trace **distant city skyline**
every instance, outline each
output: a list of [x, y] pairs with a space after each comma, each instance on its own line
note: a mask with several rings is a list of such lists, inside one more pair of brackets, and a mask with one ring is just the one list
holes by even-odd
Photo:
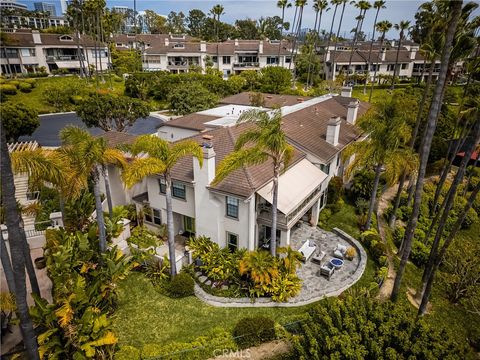
[[[220, 20], [231, 23], [238, 19], [252, 18], [256, 20], [262, 17], [281, 15], [281, 10], [276, 7], [277, 0], [230, 0], [226, 1], [194, 0], [137, 0], [137, 11], [149, 9], [166, 16], [172, 11], [181, 11], [188, 16], [188, 11], [195, 8], [203, 11], [207, 14], [215, 4], [222, 4], [226, 10]], [[381, 9], [378, 20], [388, 20], [394, 24], [404, 20], [409, 20], [414, 24], [414, 16], [419, 6], [426, 1], [416, 0], [402, 0], [386, 1], [386, 9]], [[351, 5], [347, 5], [342, 25], [341, 34], [347, 36], [356, 25], [356, 18], [359, 10]], [[312, 8], [312, 1], [310, 0], [305, 8], [302, 24], [302, 28], [312, 28], [314, 23], [315, 14]], [[371, 33], [375, 15], [375, 10], [371, 9], [367, 13], [362, 30], [367, 36]], [[126, 6], [133, 9], [134, 0], [107, 0], [107, 6]], [[329, 31], [333, 13], [333, 8], [323, 16], [321, 28]], [[292, 22], [295, 11], [293, 7], [286, 10], [285, 21]], [[17, 1], [25, 4], [32, 10], [35, 0]], [[392, 38], [398, 36], [396, 30], [391, 30], [386, 36]], [[55, 4], [60, 10], [60, 0], [51, 0]], [[338, 19], [334, 27], [335, 32], [338, 23]]]

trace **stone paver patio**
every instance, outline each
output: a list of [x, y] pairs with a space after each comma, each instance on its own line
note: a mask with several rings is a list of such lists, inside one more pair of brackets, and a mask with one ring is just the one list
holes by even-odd
[[[282, 303], [273, 302], [270, 298], [258, 298], [253, 302], [248, 298], [230, 298], [214, 296], [205, 292], [197, 283], [195, 286], [195, 292], [198, 297], [210, 305], [222, 307], [282, 307], [303, 306], [320, 300], [326, 297], [337, 296], [350, 287], [359, 280], [365, 270], [366, 262], [366, 254], [360, 243], [339, 229], [334, 229], [335, 232], [329, 232], [322, 229], [305, 224], [302, 224], [291, 232], [291, 247], [297, 251], [306, 241], [313, 241], [317, 246], [316, 254], [323, 250], [326, 254], [320, 265], [312, 262], [311, 258], [298, 269], [297, 273], [303, 282], [300, 294], [294, 298]], [[334, 257], [333, 252], [338, 243], [348, 247], [353, 246], [356, 250], [356, 255], [352, 261], [346, 260], [342, 268], [335, 271], [330, 280], [319, 274], [320, 266], [328, 262]]]

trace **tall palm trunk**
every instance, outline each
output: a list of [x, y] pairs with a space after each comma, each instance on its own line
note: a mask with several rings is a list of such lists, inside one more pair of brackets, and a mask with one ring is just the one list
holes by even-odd
[[373, 187], [367, 216], [367, 220], [365, 226], [366, 230], [370, 229], [372, 217], [375, 207], [377, 196], [378, 187], [381, 174], [382, 164], [378, 163], [375, 169], [375, 175]]
[[340, 17], [339, 24], [337, 29], [336, 36], [334, 43], [334, 47], [332, 55], [332, 65], [334, 73], [332, 74], [335, 74], [335, 64], [334, 60], [336, 52], [336, 48], [338, 41], [343, 20], [344, 12], [346, 5], [346, 1], [345, 1], [342, 6], [342, 9]]
[[280, 64], [280, 56], [282, 44], [283, 35], [284, 23], [285, 7], [282, 7], [282, 17], [280, 29], [280, 36], [278, 49], [277, 60], [277, 66], [281, 65]]
[[[294, 63], [294, 58], [296, 49], [297, 41], [299, 36], [300, 26], [300, 14], [299, 9], [300, 8], [296, 7], [294, 19], [294, 29], [293, 27], [294, 32], [294, 36], [291, 53], [291, 60], [289, 64], [289, 69], [290, 71], [293, 61]], [[298, 20], [296, 19], [297, 15], [298, 12]]]
[[168, 241], [168, 245], [170, 264], [170, 273], [172, 277], [176, 276], [177, 272], [176, 266], [175, 243], [175, 239], [173, 219], [172, 200], [172, 183], [170, 175], [166, 173], [165, 177], [166, 189], [166, 201], [167, 219]]
[[[367, 101], [371, 102], [373, 91], [374, 86], [376, 83], [377, 72], [380, 65], [379, 66], [380, 62], [378, 60], [375, 65], [374, 75], [373, 80], [371, 83], [370, 91], [369, 96], [369, 100]], [[385, 37], [385, 31], [382, 35], [380, 43], [379, 58], [381, 55]]]
[[[331, 41], [332, 36], [333, 34], [333, 30], [336, 14], [338, 8], [338, 4], [336, 4], [334, 10], [333, 16], [328, 38], [327, 45], [325, 49], [324, 58], [324, 64], [326, 63], [326, 59], [329, 48]], [[332, 80], [335, 73], [335, 69], [333, 67]], [[326, 74], [327, 72], [325, 70], [325, 81], [326, 79]], [[331, 61], [332, 57], [331, 56], [329, 60]], [[332, 64], [333, 66], [333, 61]]]
[[[316, 48], [318, 33], [317, 33], [315, 38], [312, 52], [309, 57], [308, 65], [307, 76], [306, 89], [308, 90], [310, 79], [311, 66], [312, 58], [314, 55]], [[315, 18], [314, 27], [314, 31], [316, 32], [318, 20], [319, 13], [320, 12], [316, 11]]]
[[30, 251], [29, 245], [27, 241], [21, 218], [20, 216], [20, 223], [21, 225], [19, 230], [21, 238], [25, 240], [23, 243], [23, 250], [25, 261], [25, 266], [29, 280], [32, 293], [33, 293], [39, 296], [41, 295], [39, 286], [36, 275], [35, 268], [32, 261]]
[[[436, 62], [433, 59], [429, 72], [428, 77], [416, 117], [416, 121], [414, 129], [409, 144], [409, 148], [413, 150], [418, 133], [419, 128], [421, 123], [424, 109], [432, 81], [433, 69], [433, 64]], [[389, 222], [389, 226], [391, 227], [395, 226], [396, 216], [400, 203], [401, 195], [407, 177], [407, 173], [403, 172], [401, 177], [399, 183], [398, 189], [395, 197], [393, 210]]]
[[366, 77], [363, 89], [363, 94], [366, 95], [367, 81], [369, 77], [370, 71], [371, 56], [373, 48], [373, 44], [375, 40], [376, 25], [380, 9], [378, 6], [373, 24], [373, 27], [372, 40], [370, 45], [367, 63], [367, 77]]
[[350, 68], [353, 58], [353, 53], [355, 52], [355, 48], [357, 41], [357, 36], [360, 30], [361, 30], [360, 27], [361, 19], [363, 11], [361, 10], [360, 9], [360, 14], [358, 18], [357, 23], [355, 30], [352, 46], [350, 53], [348, 65], [347, 69], [347, 73], [346, 80], [348, 81], [350, 73]]
[[472, 192], [463, 210], [445, 241], [438, 255], [435, 260], [432, 270], [427, 280], [418, 313], [419, 316], [423, 316], [426, 312], [428, 301], [430, 296], [435, 275], [436, 271], [443, 259], [448, 248], [454, 239], [466, 217], [468, 212], [471, 208], [480, 190], [480, 181]]
[[101, 253], [104, 253], [106, 250], [106, 237], [105, 224], [101, 199], [99, 181], [99, 172], [97, 168], [94, 172], [93, 177], [94, 184], [93, 186], [95, 201], [96, 213], [96, 217], [99, 233], [99, 248]]
[[0, 231], [0, 255], [2, 267], [3, 267], [8, 287], [10, 293], [15, 294], [15, 282], [13, 270], [8, 250], [7, 251], [6, 243], [3, 237], [3, 232]]
[[274, 172], [273, 187], [272, 213], [272, 227], [271, 232], [270, 251], [272, 256], [276, 256], [276, 249], [277, 241], [276, 237], [277, 227], [277, 219], [278, 197], [278, 188], [279, 170], [275, 164]]
[[[395, 61], [394, 70], [391, 87], [391, 90], [394, 90], [396, 74], [397, 74], [398, 63], [401, 46], [403, 35], [403, 33], [401, 33], [399, 38], [399, 42], [397, 48], [396, 57]], [[399, 70], [398, 68], [398, 72], [399, 74]]]
[[[298, 39], [300, 36], [301, 27], [303, 18], [303, 12], [304, 8], [302, 5], [300, 8], [298, 23], [297, 32], [295, 39], [295, 50], [297, 47], [297, 43]], [[293, 70], [293, 84], [295, 87], [297, 72], [296, 65]], [[293, 55], [292, 63], [293, 62], [294, 64], [297, 55], [297, 51], [295, 51]]]
[[408, 259], [410, 254], [414, 232], [416, 228], [421, 204], [426, 167], [430, 151], [432, 141], [440, 108], [442, 104], [449, 62], [453, 46], [452, 45], [462, 7], [463, 0], [452, 2], [451, 8], [451, 16], [447, 31], [444, 49], [442, 55], [440, 73], [435, 88], [429, 112], [425, 134], [420, 155], [420, 163], [415, 190], [414, 201], [412, 213], [404, 238], [404, 247], [400, 263], [395, 280], [391, 296], [392, 301], [397, 300], [402, 279]]
[[[445, 205], [445, 208], [440, 219], [433, 243], [431, 249], [427, 265], [426, 266], [422, 277], [422, 281], [420, 291], [418, 292], [419, 296], [423, 296], [427, 283], [428, 278], [433, 270], [434, 263], [437, 256], [438, 249], [443, 233], [444, 229], [454, 203], [458, 187], [462, 182], [471, 156], [477, 145], [480, 140], [480, 121], [477, 121], [473, 131], [474, 143], [468, 148], [462, 161], [459, 167], [453, 182], [444, 201]], [[428, 238], [426, 238], [427, 242]]]
[[106, 195], [109, 213], [110, 220], [112, 220], [113, 216], [113, 205], [112, 200], [110, 183], [108, 171], [108, 167], [103, 165], [102, 169], [103, 177], [104, 175], [105, 189]]
[[15, 296], [17, 311], [17, 315], [20, 321], [20, 327], [28, 359], [39, 360], [38, 346], [36, 336], [29, 313], [26, 296], [25, 257], [25, 251], [24, 244], [26, 241], [24, 233], [20, 231], [20, 218], [15, 197], [11, 195], [15, 193], [15, 189], [14, 180], [5, 132], [2, 125], [0, 125], [0, 161], [1, 187], [2, 201], [5, 208], [5, 223], [7, 227], [14, 278]]

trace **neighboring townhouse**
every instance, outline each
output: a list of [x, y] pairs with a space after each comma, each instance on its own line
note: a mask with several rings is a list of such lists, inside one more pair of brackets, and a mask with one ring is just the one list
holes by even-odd
[[[38, 72], [40, 68], [45, 68], [48, 73], [60, 69], [65, 69], [73, 73], [79, 73], [81, 65], [77, 44], [77, 39], [75, 35], [41, 33], [37, 30], [19, 30], [14, 32], [6, 33], [6, 39], [0, 51], [1, 74], [6, 74], [33, 73]], [[106, 71], [109, 65], [108, 56], [108, 50], [105, 44], [101, 44], [96, 50], [94, 40], [88, 36], [81, 36], [79, 42], [81, 57], [84, 66], [87, 67], [87, 60], [92, 67], [98, 66], [98, 70]]]
[[[268, 162], [259, 165], [242, 168], [234, 172], [217, 185], [212, 185], [217, 165], [233, 150], [239, 134], [254, 126], [250, 123], [236, 124], [240, 111], [231, 115], [211, 119], [200, 113], [190, 115], [167, 122], [164, 127], [181, 129], [190, 128], [191, 133], [184, 136], [175, 135], [175, 140], [186, 137], [199, 143], [203, 151], [203, 167], [199, 166], [198, 160], [190, 156], [181, 159], [172, 170], [173, 185], [172, 189], [173, 201], [174, 229], [176, 234], [208, 236], [222, 247], [255, 249], [260, 247], [268, 249], [271, 236], [271, 212], [273, 177], [272, 164]], [[293, 159], [279, 180], [278, 217], [278, 245], [283, 246], [290, 245], [290, 231], [301, 221], [316, 225], [320, 212], [326, 204], [328, 183], [333, 175], [341, 175], [343, 165], [339, 155], [346, 146], [360, 137], [360, 132], [354, 125], [356, 118], [367, 110], [368, 105], [351, 98], [346, 91], [342, 96], [326, 95], [282, 107], [283, 127], [289, 141], [295, 148]], [[145, 221], [151, 228], [166, 223], [165, 182], [162, 175], [148, 177], [141, 186], [146, 186], [146, 191], [129, 197], [146, 212]], [[226, 108], [248, 106], [244, 105], [225, 105], [210, 110], [212, 114], [222, 115]], [[116, 188], [112, 191], [123, 191], [123, 188]], [[211, 127], [212, 120], [216, 126]]]
[[[371, 42], [358, 42], [355, 46], [353, 53], [351, 52], [353, 44], [349, 42], [338, 43], [336, 47], [332, 45], [323, 48], [325, 59], [325, 71], [328, 79], [334, 79], [340, 74], [367, 74], [371, 82], [374, 76], [375, 68], [377, 69], [377, 78], [382, 75], [388, 75], [393, 76], [396, 62], [398, 42], [392, 41], [385, 41], [381, 49], [379, 41], [375, 41], [372, 47], [372, 51], [370, 55], [370, 69], [367, 69], [370, 50]], [[399, 52], [398, 61], [399, 71], [398, 75], [400, 79], [420, 78], [425, 79], [428, 75], [431, 64], [426, 62], [419, 49], [419, 45], [410, 41], [402, 41], [401, 48]], [[435, 63], [433, 73], [433, 79], [437, 78], [440, 68], [440, 62], [438, 59]], [[349, 69], [350, 56], [352, 59], [351, 64]]]
[[223, 42], [211, 43], [196, 40], [186, 35], [160, 34], [140, 34], [138, 35], [115, 35], [113, 39], [118, 49], [137, 48], [142, 50], [142, 62], [144, 71], [169, 71], [173, 73], [187, 72], [193, 68], [200, 68], [204, 72], [208, 65], [221, 71], [225, 79], [231, 75], [238, 74], [245, 70], [259, 70], [264, 67], [277, 65], [293, 70], [291, 47], [289, 41], [269, 40], [228, 40]]

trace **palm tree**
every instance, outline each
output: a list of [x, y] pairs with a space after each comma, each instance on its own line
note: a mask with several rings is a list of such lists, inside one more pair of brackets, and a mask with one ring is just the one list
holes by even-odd
[[280, 64], [280, 54], [282, 45], [283, 31], [284, 27], [285, 9], [289, 8], [293, 5], [288, 1], [290, 0], [279, 0], [277, 3], [277, 7], [281, 9], [282, 9], [282, 15], [281, 20], [279, 45], [277, 59], [278, 59], [277, 66], [281, 65]]
[[452, 229], [449, 234], [445, 240], [443, 245], [439, 253], [434, 262], [433, 267], [427, 280], [418, 313], [419, 316], [423, 316], [425, 314], [431, 291], [436, 271], [441, 263], [444, 257], [447, 250], [453, 241], [460, 228], [466, 217], [469, 210], [470, 210], [480, 191], [480, 181], [474, 189], [470, 195], [464, 208], [462, 212], [459, 216]]
[[73, 169], [72, 176], [80, 178], [87, 176], [93, 181], [93, 187], [95, 199], [96, 217], [99, 234], [99, 248], [102, 253], [106, 251], [106, 239], [105, 224], [102, 205], [100, 187], [99, 182], [101, 173], [101, 169], [110, 164], [118, 166], [122, 168], [126, 166], [126, 161], [122, 152], [117, 149], [109, 148], [104, 138], [96, 138], [89, 134], [86, 130], [73, 126], [68, 126], [61, 131], [60, 135], [62, 142], [62, 147], [60, 148], [61, 156], [77, 166]]
[[216, 176], [212, 183], [218, 184], [233, 171], [243, 167], [264, 163], [267, 161], [272, 161], [273, 174], [272, 225], [270, 247], [271, 255], [276, 256], [277, 205], [278, 201], [278, 182], [280, 174], [287, 169], [293, 155], [294, 149], [287, 141], [286, 136], [281, 127], [282, 121], [281, 110], [276, 110], [270, 115], [269, 113], [257, 110], [251, 110], [241, 115], [237, 123], [254, 123], [257, 127], [247, 130], [238, 137], [235, 146], [235, 151], [224, 158], [220, 164], [217, 170]]
[[323, 58], [324, 64], [326, 61], [326, 57], [329, 50], [329, 48], [333, 34], [333, 29], [337, 11], [338, 7], [342, 2], [342, 0], [331, 0], [331, 5], [334, 6], [334, 12], [332, 18], [332, 20], [328, 37], [326, 48], [325, 47], [324, 60]]
[[210, 11], [213, 17], [215, 28], [214, 30], [216, 35], [216, 40], [217, 44], [216, 45], [217, 66], [218, 70], [220, 70], [219, 49], [219, 43], [218, 45], [219, 39], [219, 32], [220, 18], [224, 13], [224, 8], [222, 5], [218, 4], [214, 6], [213, 7]]
[[367, 63], [367, 76], [364, 84], [363, 91], [364, 96], [366, 93], [367, 82], [368, 82], [370, 71], [371, 55], [373, 47], [373, 44], [375, 40], [375, 35], [378, 16], [381, 9], [385, 9], [386, 7], [385, 5], [386, 1], [384, 0], [378, 0], [374, 2], [373, 7], [376, 11], [375, 17], [373, 25], [372, 36], [371, 44], [370, 45]]
[[[385, 40], [385, 36], [388, 31], [392, 28], [392, 22], [391, 24], [388, 20], [384, 20], [379, 22], [375, 25], [377, 31], [381, 32], [382, 33], [380, 42], [379, 51], [378, 57], [380, 58], [382, 53], [383, 49], [383, 45]], [[371, 102], [373, 91], [374, 84], [376, 83], [376, 77], [380, 62], [381, 59], [379, 59], [375, 65], [373, 81], [372, 80], [369, 97], [369, 102]]]
[[182, 158], [188, 156], [193, 156], [198, 159], [201, 167], [203, 163], [203, 154], [202, 149], [197, 142], [190, 140], [185, 140], [173, 143], [168, 142], [155, 136], [147, 135], [143, 135], [136, 138], [133, 144], [128, 147], [129, 151], [135, 158], [126, 168], [122, 174], [123, 181], [129, 189], [137, 183], [146, 177], [161, 174], [165, 181], [166, 189], [165, 193], [166, 199], [167, 223], [168, 233], [168, 242], [171, 277], [177, 274], [176, 266], [175, 245], [175, 237], [173, 220], [172, 199], [172, 170], [176, 163]]
[[17, 315], [20, 321], [20, 327], [28, 358], [33, 360], [40, 359], [38, 351], [37, 339], [30, 316], [26, 297], [25, 258], [25, 249], [24, 245], [26, 242], [25, 232], [21, 231], [20, 216], [15, 198], [12, 194], [15, 194], [14, 178], [7, 143], [6, 133], [2, 122], [0, 122], [0, 172], [2, 177], [1, 186], [1, 197], [5, 212], [5, 223], [7, 227], [12, 267], [14, 278], [14, 283], [15, 297], [17, 309]]
[[[297, 25], [295, 33], [294, 38], [292, 49], [292, 53], [291, 55], [292, 59], [290, 63], [289, 64], [289, 70], [291, 67], [292, 63], [295, 63], [297, 45], [300, 35], [303, 16], [303, 13], [304, 7], [307, 3], [307, 0], [296, 0], [295, 3], [296, 8], [298, 8], [298, 16]], [[293, 85], [295, 86], [296, 74], [296, 68], [294, 68], [294, 72], [292, 80], [293, 81]]]
[[342, 5], [342, 9], [338, 26], [337, 31], [335, 38], [334, 47], [331, 59], [332, 59], [331, 64], [332, 62], [333, 74], [335, 74], [335, 65], [334, 61], [336, 50], [337, 45], [343, 20], [344, 12], [346, 5], [349, 0], [339, 0]]
[[350, 53], [349, 61], [347, 69], [347, 80], [350, 72], [350, 68], [353, 57], [353, 52], [354, 54], [356, 44], [358, 40], [358, 34], [362, 31], [363, 21], [366, 15], [366, 12], [371, 8], [371, 4], [367, 1], [363, 0], [359, 0], [354, 6], [360, 9], [359, 17], [358, 15], [357, 20], [357, 25], [354, 32], [354, 37], [352, 47]]
[[413, 169], [417, 164], [417, 158], [413, 151], [405, 146], [411, 135], [411, 130], [407, 123], [403, 109], [402, 102], [396, 98], [392, 98], [380, 103], [358, 124], [369, 136], [363, 141], [355, 142], [346, 149], [343, 156], [347, 159], [355, 154], [354, 159], [346, 170], [346, 176], [357, 170], [374, 167], [375, 171], [375, 175], [368, 213], [365, 228], [367, 231], [370, 227], [372, 217], [376, 202], [378, 186], [381, 174], [384, 169], [385, 177], [389, 185], [393, 184], [399, 178], [401, 169], [406, 168]]
[[410, 21], [403, 21], [403, 20], [399, 23], [394, 25], [394, 28], [398, 31], [400, 31], [399, 35], [399, 39], [397, 47], [396, 58], [394, 68], [394, 72], [392, 80], [391, 90], [395, 89], [394, 88], [395, 83], [395, 79], [397, 75], [400, 71], [398, 62], [401, 45], [403, 38], [404, 40], [405, 30], [407, 30], [408, 29], [410, 25]]
[[427, 120], [427, 124], [423, 138], [420, 155], [420, 162], [415, 189], [414, 202], [411, 216], [405, 233], [403, 250], [400, 263], [395, 280], [390, 300], [395, 301], [398, 297], [402, 279], [408, 259], [410, 254], [414, 232], [417, 224], [423, 192], [423, 184], [432, 141], [435, 130], [438, 117], [443, 100], [444, 88], [446, 81], [450, 58], [453, 47], [453, 40], [459, 20], [462, 8], [463, 1], [454, 1], [448, 4], [450, 8], [450, 20], [448, 24], [443, 52], [441, 59], [441, 67], [434, 91]]
[[[330, 8], [328, 8], [328, 0], [315, 0], [313, 7], [316, 15], [315, 18], [314, 30], [315, 36], [314, 45], [313, 49], [312, 56], [314, 56], [317, 48], [317, 42], [320, 36], [320, 30], [322, 19], [323, 11], [327, 12]], [[308, 89], [310, 81], [311, 63], [312, 60], [310, 59], [308, 68], [306, 89]], [[316, 25], [318, 21], [318, 26]]]

